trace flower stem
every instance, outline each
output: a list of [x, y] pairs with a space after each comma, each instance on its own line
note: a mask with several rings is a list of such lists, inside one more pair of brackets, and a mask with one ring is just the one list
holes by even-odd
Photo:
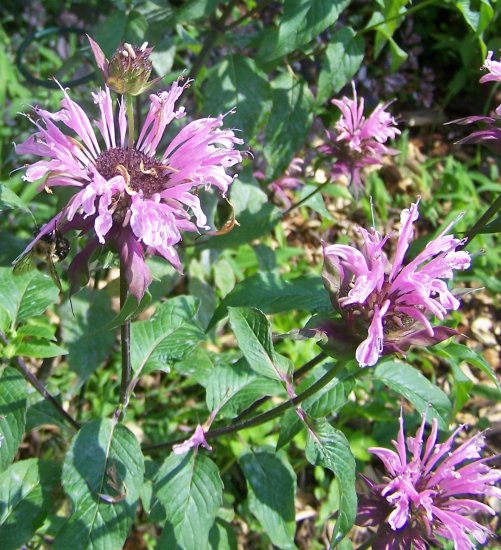
[[[130, 320], [126, 320], [121, 326], [121, 346], [122, 368], [122, 374], [120, 391], [119, 406], [115, 415], [116, 417], [125, 416], [126, 409], [128, 405], [129, 397], [129, 390], [131, 378], [131, 365], [130, 346], [131, 342], [130, 327]], [[126, 279], [126, 268], [123, 262], [120, 263], [120, 309], [122, 310], [126, 301], [128, 293], [128, 287]]]
[[[81, 426], [70, 414], [66, 412], [58, 401], [49, 392], [42, 383], [28, 368], [28, 367], [19, 355], [16, 359], [16, 366], [23, 376], [36, 390], [45, 399], [58, 411], [71, 426], [77, 430], [79, 430]], [[0, 331], [0, 338], [6, 346], [9, 344], [7, 337]]]
[[[276, 407], [258, 415], [246, 421], [233, 423], [227, 426], [210, 430], [205, 434], [206, 439], [215, 438], [259, 425], [269, 421], [279, 416], [291, 407], [295, 407], [322, 388], [336, 376], [344, 367], [344, 363], [339, 362], [330, 370], [304, 391], [295, 397], [282, 403]], [[168, 448], [175, 444], [182, 442], [185, 439], [180, 439], [173, 441], [142, 446], [143, 452], [154, 452], [159, 449]]]
[[287, 209], [281, 213], [281, 217], [283, 218], [287, 215], [293, 210], [297, 208], [306, 202], [312, 197], [316, 194], [320, 192], [329, 182], [330, 184], [330, 180], [328, 180], [317, 187], [310, 193], [296, 203], [292, 205]]

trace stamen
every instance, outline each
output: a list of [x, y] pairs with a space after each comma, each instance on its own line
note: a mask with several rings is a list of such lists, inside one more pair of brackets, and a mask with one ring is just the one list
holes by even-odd
[[136, 58], [136, 54], [132, 46], [128, 43], [124, 43], [124, 47], [128, 52], [132, 59], [134, 59]]
[[143, 43], [140, 48], [141, 51], [144, 52], [148, 45], [148, 42], [147, 41]]
[[124, 57], [128, 58], [129, 56], [128, 52], [126, 50], [122, 50], [121, 53]]

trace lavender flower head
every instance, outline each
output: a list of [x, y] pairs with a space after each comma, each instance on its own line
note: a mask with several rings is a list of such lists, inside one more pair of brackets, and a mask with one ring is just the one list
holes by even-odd
[[286, 208], [290, 208], [292, 204], [286, 190], [294, 190], [300, 188], [304, 183], [301, 177], [304, 164], [304, 160], [300, 158], [294, 157], [286, 170], [284, 175], [278, 178], [269, 184], [268, 188], [278, 201], [283, 204]]
[[364, 99], [362, 98], [358, 101], [355, 86], [353, 83], [353, 99], [344, 96], [341, 100], [334, 99], [330, 101], [341, 110], [341, 116], [335, 125], [336, 133], [325, 131], [330, 142], [320, 147], [322, 153], [335, 157], [332, 167], [332, 178], [335, 179], [342, 175], [347, 176], [356, 196], [360, 193], [363, 186], [361, 178], [361, 171], [365, 166], [382, 164], [384, 155], [393, 155], [398, 154], [397, 150], [389, 148], [385, 144], [388, 139], [393, 139], [402, 132], [396, 127], [396, 121], [387, 110], [388, 104], [381, 104], [366, 118], [364, 114]]
[[[449, 122], [448, 124], [459, 124], [466, 125], [474, 123], [479, 123], [482, 129], [474, 132], [457, 142], [457, 144], [483, 143], [496, 153], [501, 154], [501, 104], [495, 109], [495, 116], [471, 116]], [[486, 59], [482, 68], [489, 72], [482, 76], [479, 82], [483, 83], [492, 81], [501, 82], [501, 61], [492, 60], [493, 52], [489, 51]]]
[[162, 256], [178, 270], [182, 268], [175, 246], [181, 239], [181, 231], [195, 232], [200, 228], [207, 228], [207, 221], [198, 197], [193, 191], [201, 187], [215, 186], [224, 197], [233, 179], [225, 170], [241, 161], [241, 153], [233, 147], [243, 142], [230, 130], [222, 129], [223, 116], [198, 119], [186, 124], [157, 156], [165, 130], [172, 121], [186, 116], [184, 108], [176, 108], [175, 104], [188, 83], [175, 81], [169, 90], [150, 95], [149, 109], [137, 140], [131, 148], [126, 144], [130, 129], [124, 101], [118, 100], [118, 116], [114, 116], [114, 106], [108, 86], [91, 95], [101, 114], [93, 124], [99, 130], [96, 134], [88, 115], [65, 91], [60, 110], [53, 113], [34, 106], [35, 117], [28, 116], [37, 129], [24, 143], [16, 146], [16, 153], [41, 156], [45, 158], [28, 165], [24, 179], [31, 182], [44, 178], [40, 187], [48, 190], [58, 186], [74, 188], [75, 192], [67, 204], [41, 231], [28, 247], [26, 253], [44, 235], [56, 229], [62, 233], [74, 228], [90, 236], [87, 245], [75, 257], [69, 270], [73, 290], [88, 279], [88, 262], [97, 248], [109, 245], [119, 253], [126, 268], [126, 276], [130, 292], [140, 300], [152, 279], [144, 259], [146, 252]]
[[413, 547], [417, 550], [426, 550], [429, 544], [440, 545], [436, 535], [453, 541], [455, 550], [474, 550], [477, 546], [469, 539], [470, 535], [479, 543], [483, 544], [491, 533], [488, 529], [466, 516], [478, 513], [496, 514], [491, 507], [476, 500], [479, 495], [501, 499], [501, 490], [493, 485], [501, 479], [501, 470], [492, 469], [486, 464], [487, 458], [481, 458], [481, 451], [485, 444], [484, 433], [477, 434], [451, 452], [454, 439], [464, 426], [459, 427], [444, 443], [437, 443], [437, 421], [433, 418], [430, 436], [424, 442], [425, 415], [415, 436], [405, 439], [402, 413], [397, 441], [392, 441], [397, 452], [384, 448], [368, 449], [382, 461], [386, 471], [384, 483], [378, 484], [364, 477], [371, 493], [361, 498], [357, 520], [358, 525], [378, 527], [373, 546], [374, 550], [395, 550]]
[[471, 266], [468, 252], [455, 249], [465, 241], [446, 234], [453, 224], [449, 225], [439, 236], [429, 242], [423, 251], [407, 264], [403, 263], [406, 252], [413, 237], [413, 224], [419, 217], [418, 202], [403, 210], [400, 218], [401, 226], [394, 256], [390, 262], [382, 249], [392, 235], [388, 235], [383, 238], [374, 229], [370, 231], [360, 228], [364, 243], [362, 250], [346, 245], [324, 245], [324, 267], [322, 275], [333, 305], [343, 316], [345, 323], [337, 337], [342, 340], [354, 334], [358, 338], [363, 338], [356, 351], [356, 359], [361, 367], [375, 365], [381, 355], [393, 352], [403, 353], [412, 344], [429, 345], [442, 341], [458, 332], [453, 329], [441, 326], [433, 327], [428, 317], [433, 315], [442, 321], [449, 310], [457, 310], [461, 302], [450, 292], [444, 279], [453, 279], [453, 269], [463, 270]]

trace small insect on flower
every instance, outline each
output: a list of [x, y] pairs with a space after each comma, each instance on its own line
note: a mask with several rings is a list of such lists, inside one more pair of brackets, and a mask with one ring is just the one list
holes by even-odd
[[57, 228], [41, 236], [30, 249], [24, 252], [12, 262], [14, 275], [21, 275], [36, 268], [36, 258], [48, 266], [49, 274], [60, 291], [62, 293], [62, 287], [60, 279], [55, 266], [56, 263], [65, 259], [69, 253], [70, 247], [69, 241], [65, 238]]

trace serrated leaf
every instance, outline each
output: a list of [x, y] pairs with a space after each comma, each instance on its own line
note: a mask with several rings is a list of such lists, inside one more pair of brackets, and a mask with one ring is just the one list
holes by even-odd
[[332, 95], [339, 92], [354, 76], [357, 72], [362, 62], [364, 55], [365, 44], [363, 38], [359, 35], [355, 33], [351, 27], [343, 27], [334, 33], [326, 50], [318, 82], [317, 98], [317, 103], [321, 104], [330, 99]]
[[343, 539], [351, 528], [355, 520], [357, 509], [357, 498], [355, 488], [355, 479], [356, 465], [347, 440], [342, 432], [334, 428], [324, 419], [315, 420], [313, 425], [314, 435], [309, 432], [306, 449], [306, 458], [312, 465], [319, 465], [329, 469], [335, 474], [340, 496], [339, 508], [336, 522], [331, 541], [333, 547]]
[[279, 380], [283, 379], [283, 363], [274, 349], [272, 341], [271, 327], [269, 322], [265, 315], [257, 309], [228, 307], [230, 324], [237, 339], [238, 345], [252, 369], [263, 376]]
[[436, 418], [440, 429], [447, 429], [451, 405], [450, 401], [446, 394], [439, 388], [433, 384], [416, 369], [403, 362], [395, 360], [382, 360], [373, 371], [374, 378], [381, 381], [388, 387], [411, 402], [419, 413], [426, 413], [429, 419]]
[[256, 451], [247, 453], [240, 457], [239, 464], [243, 471], [247, 480], [249, 508], [265, 530], [274, 545], [285, 549], [294, 547], [294, 536], [296, 528], [294, 503], [296, 488], [296, 475], [293, 469], [283, 454], [278, 454], [271, 450], [264, 448]]
[[67, 360], [72, 371], [78, 374], [80, 383], [84, 383], [91, 375], [107, 358], [111, 352], [115, 342], [116, 334], [108, 326], [114, 316], [111, 306], [110, 296], [105, 292], [85, 288], [72, 297], [73, 312], [68, 302], [60, 309], [62, 318], [61, 326], [62, 330], [62, 339], [68, 350]]
[[212, 550], [238, 550], [238, 546], [237, 539], [231, 524], [219, 518], [217, 518], [211, 529], [209, 535], [209, 548]]
[[21, 440], [24, 433], [26, 418], [27, 390], [25, 378], [13, 367], [7, 367], [0, 372], [0, 471], [3, 471], [12, 461], [16, 455]]
[[288, 280], [276, 272], [268, 272], [266, 273], [258, 273], [246, 279], [240, 283], [226, 296], [217, 309], [209, 324], [208, 330], [225, 317], [228, 306], [253, 306], [268, 314], [280, 313], [292, 310], [302, 310], [313, 312], [330, 307], [329, 298], [320, 276], [302, 276]]
[[236, 109], [235, 113], [226, 119], [231, 126], [242, 131], [242, 136], [253, 136], [257, 125], [269, 98], [270, 85], [266, 75], [257, 68], [253, 59], [236, 54], [225, 56], [217, 65], [214, 72], [204, 88], [204, 112], [214, 115]]
[[42, 524], [47, 515], [52, 510], [52, 490], [59, 480], [59, 467], [52, 463], [32, 458], [27, 460], [16, 462], [0, 475], [0, 540], [2, 550], [17, 550], [30, 540], [34, 533]]
[[206, 337], [196, 320], [199, 303], [195, 298], [187, 296], [177, 296], [161, 304], [150, 320], [132, 323], [131, 330], [132, 341], [131, 350], [131, 357], [132, 367], [135, 372], [147, 372], [157, 369], [164, 369], [169, 366], [170, 362], [181, 359], [201, 341]]
[[11, 268], [0, 268], [0, 308], [6, 312], [12, 324], [16, 325], [29, 318], [35, 316], [40, 315], [51, 305], [57, 302], [59, 291], [50, 277], [35, 270], [19, 275], [14, 276]]
[[257, 55], [260, 60], [269, 62], [277, 59], [314, 39], [324, 30], [335, 22], [345, 7], [349, 4], [349, 0], [288, 0], [284, 4], [284, 12], [278, 27], [267, 34]]
[[[301, 406], [308, 414], [311, 418], [318, 418], [333, 414], [340, 410], [346, 404], [355, 384], [355, 378], [353, 375], [353, 371], [346, 366], [342, 372], [314, 394], [303, 401]], [[286, 412], [280, 425], [280, 429], [279, 438], [277, 444], [277, 449], [279, 449], [289, 442], [305, 425], [299, 418], [293, 409]], [[299, 394], [325, 374], [336, 366], [331, 363], [317, 368], [311, 376], [308, 376], [298, 389]], [[359, 369], [358, 364], [354, 368]]]
[[55, 550], [117, 550], [122, 549], [135, 515], [144, 473], [144, 460], [138, 441], [132, 433], [122, 425], [117, 425], [112, 419], [100, 419], [85, 425], [75, 436], [65, 458], [62, 476], [62, 484], [72, 503], [72, 513], [55, 540]]
[[312, 122], [312, 109], [313, 101], [311, 93], [305, 81], [294, 77], [288, 73], [282, 73], [272, 83], [272, 110], [266, 128], [266, 134], [264, 148], [264, 154], [268, 163], [266, 175], [271, 181], [284, 173], [295, 154], [307, 140]]
[[162, 465], [156, 477], [153, 490], [155, 501], [152, 508], [152, 521], [167, 519], [158, 545], [159, 548], [206, 548], [210, 530], [214, 523], [217, 512], [223, 503], [222, 494], [223, 485], [217, 467], [211, 459], [204, 454], [191, 451], [183, 455], [171, 454]]

